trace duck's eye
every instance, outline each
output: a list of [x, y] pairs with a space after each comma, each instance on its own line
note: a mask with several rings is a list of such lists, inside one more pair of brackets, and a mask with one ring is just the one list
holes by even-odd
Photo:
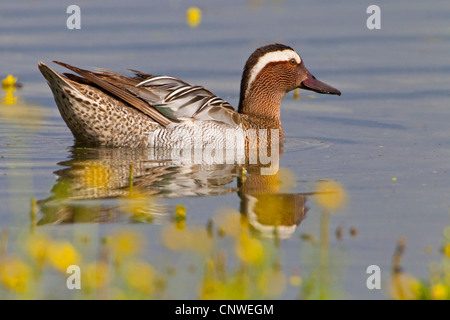
[[297, 64], [296, 60], [293, 58], [289, 60], [289, 63], [294, 66], [298, 65]]

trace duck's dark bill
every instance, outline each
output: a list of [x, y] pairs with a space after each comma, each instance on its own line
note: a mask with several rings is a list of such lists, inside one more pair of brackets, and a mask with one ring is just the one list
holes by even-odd
[[313, 75], [309, 74], [307, 79], [303, 81], [299, 87], [306, 90], [311, 90], [319, 93], [326, 94], [332, 94], [341, 95], [340, 91], [328, 85], [327, 84], [316, 79]]

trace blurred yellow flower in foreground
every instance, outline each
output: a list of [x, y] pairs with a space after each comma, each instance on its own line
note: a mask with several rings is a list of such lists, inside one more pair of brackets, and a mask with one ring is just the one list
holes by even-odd
[[432, 299], [437, 300], [443, 300], [448, 298], [448, 289], [445, 285], [441, 284], [435, 284], [431, 289], [431, 293]]
[[70, 242], [62, 241], [60, 242], [54, 242], [49, 245], [48, 252], [49, 260], [54, 267], [58, 270], [64, 273], [67, 271], [67, 267], [71, 265], [80, 265], [81, 258], [79, 254]]
[[210, 279], [206, 279], [202, 284], [199, 289], [199, 293], [200, 299], [205, 300], [207, 300], [224, 299], [223, 294], [224, 296], [224, 284], [219, 281], [215, 281]]
[[20, 293], [25, 293], [26, 291], [29, 280], [31, 273], [31, 269], [26, 263], [21, 260], [17, 258], [12, 257], [8, 257], [3, 259], [0, 263], [0, 274], [1, 280], [3, 284], [6, 288], [11, 289]]
[[125, 269], [125, 278], [128, 284], [134, 288], [146, 294], [150, 294], [154, 291], [154, 286], [153, 284], [156, 272], [152, 266], [146, 262], [142, 261], [134, 261], [129, 263]]
[[300, 276], [296, 275], [293, 275], [289, 277], [289, 284], [292, 286], [300, 286], [302, 283], [302, 278]]
[[444, 252], [445, 256], [450, 258], [450, 244], [447, 244], [444, 248]]
[[226, 282], [218, 280], [213, 280], [209, 279], [205, 280], [203, 284], [199, 287], [199, 293], [200, 299], [205, 300], [243, 300], [247, 298], [247, 294], [245, 286], [242, 282], [239, 281], [239, 277], [234, 277]]
[[200, 8], [196, 7], [189, 7], [186, 12], [186, 21], [189, 26], [194, 28], [198, 26], [201, 22], [202, 16], [202, 12]]
[[336, 210], [340, 208], [346, 204], [347, 200], [347, 194], [345, 190], [342, 185], [337, 182], [324, 180], [318, 182], [316, 188], [315, 193], [315, 199], [320, 206], [325, 209], [330, 210]]
[[248, 299], [247, 295], [248, 293], [248, 288], [250, 284], [247, 276], [241, 273], [239, 273], [232, 275], [226, 279], [220, 280], [214, 275], [217, 270], [214, 270], [214, 263], [211, 261], [207, 261], [207, 266], [209, 273], [207, 273], [203, 281], [199, 287], [199, 295], [200, 299], [205, 300], [241, 300]]
[[110, 280], [109, 267], [107, 263], [102, 261], [97, 261], [99, 262], [94, 262], [89, 264], [85, 266], [81, 269], [82, 279], [82, 287], [87, 290], [94, 290], [107, 285]]
[[27, 242], [26, 247], [27, 251], [34, 260], [36, 262], [36, 266], [41, 269], [47, 260], [48, 256], [48, 249], [51, 244], [51, 239], [47, 235], [39, 233], [30, 237]]
[[243, 232], [239, 238], [238, 242], [236, 246], [236, 252], [238, 257], [243, 261], [252, 264], [258, 264], [262, 262], [264, 255], [263, 247], [261, 243], [258, 239], [253, 238], [249, 235]]
[[120, 260], [124, 257], [129, 257], [134, 255], [141, 251], [145, 244], [145, 240], [142, 235], [132, 231], [124, 230], [126, 231], [120, 231], [112, 235], [110, 240], [110, 244], [111, 248], [118, 259]]
[[398, 300], [415, 300], [421, 297], [424, 290], [423, 284], [419, 280], [412, 276], [408, 274], [402, 273], [397, 273], [392, 276], [390, 286], [390, 292], [393, 299]]

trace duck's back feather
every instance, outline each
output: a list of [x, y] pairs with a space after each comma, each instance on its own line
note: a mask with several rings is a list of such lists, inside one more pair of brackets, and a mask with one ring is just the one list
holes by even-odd
[[177, 78], [169, 76], [155, 76], [135, 70], [130, 70], [136, 74], [133, 78], [109, 70], [99, 69], [95, 72], [84, 70], [61, 62], [53, 61], [63, 66], [82, 76], [83, 78], [73, 75], [65, 75], [72, 80], [85, 84], [90, 84], [99, 87], [107, 93], [119, 98], [145, 114], [164, 127], [172, 123], [182, 121], [186, 119], [221, 122], [233, 126], [240, 126], [240, 117], [237, 111], [227, 102], [201, 86], [194, 86]]
[[187, 83], [177, 78], [168, 76], [154, 76], [138, 84], [138, 87], [146, 88], [159, 97], [158, 101], [152, 101], [152, 105], [160, 112], [172, 120], [177, 121], [187, 118], [204, 121], [215, 121], [222, 122], [234, 126], [240, 125], [240, 119], [239, 115], [233, 107], [226, 101], [218, 97], [208, 90], [200, 86], [195, 86]]

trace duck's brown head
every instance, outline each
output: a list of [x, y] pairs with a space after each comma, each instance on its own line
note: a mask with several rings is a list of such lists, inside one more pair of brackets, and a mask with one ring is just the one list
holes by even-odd
[[285, 94], [293, 89], [298, 88], [309, 90], [324, 94], [334, 94], [341, 95], [340, 91], [318, 80], [308, 71], [298, 53], [290, 47], [282, 44], [271, 44], [259, 48], [252, 53], [245, 65], [241, 82], [241, 87], [239, 107], [239, 112], [247, 114], [265, 116], [279, 120], [280, 107], [281, 101]]

